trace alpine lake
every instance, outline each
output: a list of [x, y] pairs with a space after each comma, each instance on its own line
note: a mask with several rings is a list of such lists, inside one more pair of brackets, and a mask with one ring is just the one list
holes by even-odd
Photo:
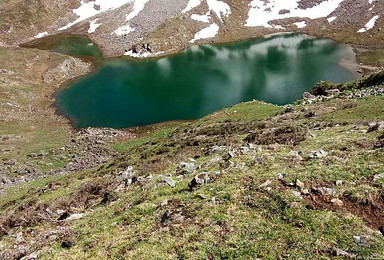
[[[227, 44], [194, 46], [175, 55], [156, 59], [136, 60], [131, 59], [103, 60], [99, 69], [68, 84], [57, 92], [55, 105], [60, 112], [72, 120], [77, 127], [102, 127], [123, 128], [147, 125], [167, 121], [197, 119], [218, 110], [244, 101], [261, 100], [278, 105], [288, 104], [300, 98], [305, 91], [309, 91], [319, 81], [345, 82], [355, 78], [352, 72], [339, 64], [342, 59], [353, 59], [353, 53], [350, 46], [336, 43], [330, 40], [297, 34], [284, 34]], [[51, 41], [45, 48], [54, 51], [83, 56], [91, 56], [100, 61], [101, 55], [96, 46], [83, 37], [73, 37]]]

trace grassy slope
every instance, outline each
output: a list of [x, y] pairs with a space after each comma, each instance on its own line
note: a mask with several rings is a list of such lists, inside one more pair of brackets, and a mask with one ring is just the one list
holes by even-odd
[[[0, 242], [5, 248], [15, 243], [14, 234], [21, 230], [28, 245], [35, 245], [35, 250], [42, 248], [41, 259], [208, 259], [247, 259], [259, 257], [266, 259], [328, 259], [333, 257], [336, 247], [363, 258], [383, 258], [384, 239], [378, 232], [368, 228], [362, 217], [349, 213], [309, 208], [311, 195], [299, 200], [291, 193], [298, 188], [285, 186], [275, 178], [277, 173], [285, 173], [285, 182], [293, 182], [299, 178], [308, 188], [326, 186], [335, 188], [337, 197], [348, 203], [364, 206], [369, 199], [379, 201], [383, 194], [383, 183], [372, 184], [373, 175], [384, 172], [383, 149], [372, 149], [380, 133], [366, 133], [366, 123], [383, 118], [384, 97], [380, 96], [349, 101], [337, 99], [308, 106], [297, 105], [293, 113], [281, 114], [281, 108], [258, 102], [243, 103], [221, 111], [195, 122], [163, 127], [140, 139], [116, 146], [123, 153], [121, 157], [99, 168], [75, 174], [40, 180], [7, 190], [3, 196], [0, 205], [2, 220], [10, 218], [22, 227], [10, 229]], [[259, 145], [246, 154], [239, 154], [231, 160], [233, 164], [212, 160], [218, 156], [225, 156], [230, 147], [238, 150], [249, 130], [264, 127], [264, 131], [292, 124], [310, 126], [307, 138], [297, 146], [281, 144]], [[131, 185], [126, 191], [113, 192], [117, 185], [115, 175], [129, 165], [134, 165], [139, 175], [146, 176], [153, 173], [156, 181]], [[169, 175], [176, 179], [176, 168], [179, 162], [193, 156], [197, 158], [195, 163], [201, 167], [195, 173], [185, 175], [173, 189], [155, 178], [158, 174]], [[72, 213], [87, 212], [85, 218], [72, 222], [41, 219], [41, 214], [47, 207], [51, 210], [66, 209]], [[212, 183], [199, 187], [192, 192], [188, 191], [188, 184], [195, 174], [203, 171], [220, 173]], [[33, 243], [39, 234], [45, 234], [50, 230], [56, 230], [58, 226], [70, 230], [66, 235], [53, 239], [46, 238], [40, 246]], [[325, 159], [307, 160], [306, 156], [311, 151], [321, 148], [330, 153]], [[358, 245], [352, 236], [369, 235], [369, 246], [363, 247]], [[221, 153], [209, 152], [213, 144], [226, 145], [225, 151]], [[270, 191], [258, 188], [265, 180], [272, 180]], [[289, 154], [290, 150], [303, 152], [303, 161]], [[106, 203], [101, 202], [107, 191], [115, 196]], [[306, 118], [307, 111], [316, 111], [316, 117]], [[61, 247], [63, 241], [72, 245], [68, 250]], [[335, 186], [335, 180], [343, 180], [343, 185]], [[165, 212], [169, 212], [170, 217], [163, 222]], [[167, 198], [167, 205], [160, 205]], [[263, 164], [255, 163], [261, 159]]]

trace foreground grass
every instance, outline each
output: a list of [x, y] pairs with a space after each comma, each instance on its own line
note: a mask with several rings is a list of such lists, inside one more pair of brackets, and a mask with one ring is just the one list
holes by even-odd
[[[282, 114], [282, 108], [258, 102], [244, 103], [218, 112], [196, 122], [171, 125], [160, 127], [134, 141], [115, 146], [123, 155], [104, 165], [84, 172], [38, 180], [4, 192], [0, 206], [2, 219], [11, 218], [20, 225], [3, 233], [1, 243], [6, 249], [15, 243], [15, 233], [22, 232], [27, 243], [33, 246], [37, 234], [43, 235], [52, 230], [70, 230], [65, 235], [53, 240], [47, 238], [39, 248], [40, 259], [250, 259], [254, 258], [271, 259], [345, 259], [345, 255], [337, 257], [336, 252], [339, 248], [360, 259], [380, 259], [384, 257], [384, 240], [374, 224], [368, 224], [371, 219], [350, 210], [350, 204], [360, 208], [369, 207], [369, 201], [381, 203], [383, 184], [373, 182], [374, 175], [384, 172], [384, 149], [373, 149], [380, 132], [366, 133], [367, 122], [383, 118], [384, 97], [379, 96], [349, 101], [337, 99], [308, 106], [296, 106], [294, 113]], [[249, 128], [255, 128], [265, 124], [266, 130], [274, 126], [315, 124], [319, 126], [310, 128], [306, 139], [295, 146], [288, 144], [275, 144], [257, 145], [245, 153], [239, 152]], [[141, 177], [153, 175], [155, 180], [131, 185], [126, 189], [117, 191], [117, 175], [131, 164]], [[298, 179], [308, 188], [332, 187], [335, 191], [331, 197], [316, 197], [315, 192], [308, 196], [296, 197], [293, 192], [300, 191], [297, 187], [282, 184], [294, 182]], [[74, 221], [49, 220], [39, 217], [48, 209], [53, 212], [61, 208], [71, 213], [86, 213], [84, 218]], [[187, 185], [198, 172], [219, 172], [212, 182], [190, 191]], [[200, 167], [195, 172], [185, 174], [178, 178], [177, 167], [180, 161], [188, 161], [192, 155], [195, 159], [194, 163]], [[307, 157], [310, 152], [322, 148], [329, 154], [323, 159], [311, 160]], [[158, 175], [168, 175], [178, 182], [174, 188], [169, 187]], [[340, 208], [331, 208], [331, 198], [340, 198], [347, 206]], [[222, 152], [210, 150], [217, 141], [226, 146]], [[359, 245], [353, 236], [369, 237], [366, 245]], [[324, 208], [313, 206], [313, 198], [325, 201]], [[229, 150], [239, 151], [229, 161], [225, 159]], [[271, 181], [270, 190], [258, 187], [267, 180]], [[284, 173], [284, 183], [276, 179], [277, 173]], [[308, 111], [316, 111], [316, 117], [306, 117]], [[292, 155], [291, 151], [301, 152], [302, 158]], [[105, 201], [106, 194], [113, 194], [112, 199]], [[203, 140], [197, 143], [190, 143], [190, 135], [193, 140]], [[337, 180], [342, 180], [342, 185], [335, 185]], [[343, 102], [354, 102], [348, 106]]]

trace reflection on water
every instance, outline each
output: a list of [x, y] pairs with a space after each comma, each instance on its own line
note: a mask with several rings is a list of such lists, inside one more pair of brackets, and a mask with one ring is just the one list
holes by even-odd
[[353, 79], [352, 73], [338, 65], [339, 60], [350, 55], [350, 47], [337, 44], [329, 40], [312, 38], [308, 36], [290, 34], [240, 42], [226, 45], [211, 45], [195, 46], [177, 55], [157, 60], [145, 61], [123, 61], [106, 63], [97, 73], [86, 77], [59, 93], [57, 105], [67, 115], [74, 119], [79, 127], [93, 126], [126, 127], [143, 125], [170, 120], [199, 118], [221, 108], [245, 101], [256, 99], [281, 105], [289, 103], [301, 97], [302, 93], [311, 89], [315, 83], [321, 80], [330, 80], [336, 82], [341, 82]]

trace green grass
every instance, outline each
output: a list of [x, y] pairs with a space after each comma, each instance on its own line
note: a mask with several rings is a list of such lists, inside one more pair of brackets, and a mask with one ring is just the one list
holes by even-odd
[[380, 50], [369, 51], [371, 52], [365, 52], [359, 55], [358, 57], [359, 61], [363, 63], [368, 64], [375, 66], [384, 66], [384, 50], [382, 49], [378, 49]]

